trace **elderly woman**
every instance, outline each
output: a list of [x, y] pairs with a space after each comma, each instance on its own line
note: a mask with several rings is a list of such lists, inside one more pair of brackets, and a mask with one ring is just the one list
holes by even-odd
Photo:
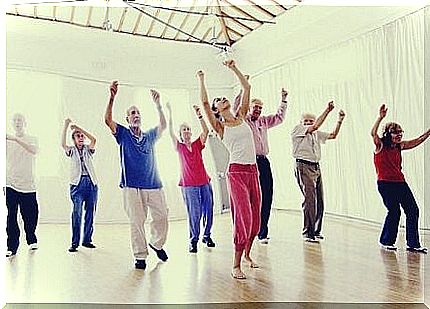
[[401, 152], [404, 150], [413, 149], [425, 141], [430, 135], [430, 129], [419, 137], [411, 140], [402, 140], [403, 134], [403, 130], [399, 124], [392, 122], [387, 123], [384, 127], [383, 131], [382, 138], [378, 136], [377, 131], [382, 120], [386, 117], [387, 109], [385, 105], [381, 105], [379, 115], [371, 131], [371, 136], [376, 147], [374, 153], [374, 162], [376, 170], [378, 190], [388, 211], [380, 238], [380, 243], [382, 247], [388, 250], [398, 250], [395, 245], [398, 231], [398, 227], [401, 215], [400, 206], [403, 208], [406, 216], [406, 232], [407, 250], [412, 252], [427, 253], [427, 248], [421, 246], [419, 239], [418, 227], [419, 209], [412, 192], [406, 182], [401, 166], [402, 160]]

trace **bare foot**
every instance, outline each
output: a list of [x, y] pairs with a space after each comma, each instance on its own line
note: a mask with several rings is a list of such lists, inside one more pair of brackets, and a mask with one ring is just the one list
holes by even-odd
[[234, 267], [232, 270], [231, 274], [233, 278], [238, 279], [246, 279], [246, 275], [241, 271], [240, 267]]
[[244, 259], [248, 262], [250, 267], [253, 268], [259, 268], [259, 265], [253, 261], [250, 257], [244, 257]]

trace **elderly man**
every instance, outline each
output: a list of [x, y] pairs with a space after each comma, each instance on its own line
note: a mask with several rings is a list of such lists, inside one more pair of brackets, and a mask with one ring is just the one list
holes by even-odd
[[329, 133], [318, 131], [328, 115], [335, 107], [332, 100], [321, 115], [317, 119], [313, 114], [303, 113], [301, 123], [294, 128], [291, 134], [293, 145], [293, 156], [296, 161], [295, 175], [299, 186], [304, 198], [302, 205], [304, 216], [304, 225], [303, 232], [304, 240], [308, 242], [319, 242], [319, 240], [324, 238], [321, 233], [324, 208], [323, 193], [323, 186], [319, 162], [321, 157], [321, 150], [320, 145], [325, 143], [326, 140], [336, 138], [339, 132], [342, 123], [345, 116], [344, 112], [340, 109], [337, 125], [333, 132]]
[[129, 127], [125, 127], [112, 120], [112, 110], [114, 99], [118, 90], [118, 81], [113, 81], [110, 87], [110, 98], [105, 115], [105, 123], [109, 127], [119, 146], [120, 150], [121, 175], [120, 186], [123, 192], [124, 207], [130, 222], [132, 248], [135, 260], [135, 268], [145, 270], [148, 253], [146, 237], [144, 226], [146, 220], [148, 208], [152, 219], [150, 223], [151, 236], [148, 246], [155, 251], [159, 259], [165, 262], [168, 258], [163, 248], [166, 240], [168, 225], [167, 217], [168, 213], [164, 194], [157, 170], [154, 152], [154, 146], [166, 126], [166, 120], [160, 102], [160, 94], [152, 89], [151, 94], [159, 114], [159, 125], [145, 132], [141, 131], [141, 117], [139, 109], [135, 106], [128, 107], [126, 118]]
[[[270, 163], [267, 157], [269, 151], [267, 130], [282, 123], [285, 117], [287, 105], [287, 98], [288, 92], [282, 88], [281, 93], [281, 101], [276, 114], [262, 116], [263, 102], [259, 99], [252, 99], [249, 112], [245, 119], [247, 123], [250, 127], [253, 133], [254, 142], [256, 150], [256, 157], [259, 173], [260, 186], [262, 195], [261, 218], [260, 228], [258, 236], [259, 242], [262, 244], [268, 244], [269, 239], [268, 234], [268, 225], [273, 197], [273, 180]], [[241, 93], [235, 99], [234, 108], [235, 112], [240, 104], [241, 97]], [[248, 79], [248, 75], [244, 76]]]
[[34, 166], [35, 156], [38, 150], [37, 139], [25, 133], [26, 122], [24, 116], [16, 113], [13, 117], [13, 127], [15, 131], [15, 135], [6, 134], [6, 160], [7, 164], [6, 177], [6, 202], [8, 210], [6, 232], [7, 230], [7, 251], [6, 256], [11, 257], [16, 254], [19, 246], [20, 229], [17, 220], [18, 207], [20, 208], [20, 212], [23, 220], [27, 243], [31, 251], [38, 249], [37, 242], [37, 238], [35, 234], [38, 220], [38, 205], [36, 197], [36, 190], [33, 172]]

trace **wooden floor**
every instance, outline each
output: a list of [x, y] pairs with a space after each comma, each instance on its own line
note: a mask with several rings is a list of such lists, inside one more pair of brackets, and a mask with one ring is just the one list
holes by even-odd
[[168, 241], [165, 247], [170, 259], [165, 263], [159, 262], [152, 252], [148, 259], [147, 271], [135, 270], [130, 248], [128, 225], [97, 225], [94, 236], [94, 243], [98, 245], [97, 249], [80, 248], [78, 253], [72, 254], [67, 252], [70, 237], [68, 225], [42, 224], [38, 228], [40, 250], [29, 252], [26, 245], [21, 246], [16, 257], [7, 260], [5, 269], [6, 283], [6, 299], [8, 303], [30, 302], [35, 303], [154, 303], [245, 302], [410, 302], [423, 303], [424, 264], [429, 265], [427, 256], [404, 252], [404, 231], [399, 235], [398, 244], [400, 248], [397, 253], [380, 250], [378, 246], [379, 227], [363, 223], [327, 217], [325, 221], [325, 240], [320, 244], [303, 243], [300, 234], [302, 218], [299, 212], [275, 211], [271, 219], [271, 242], [267, 245], [255, 244], [253, 252], [256, 261], [261, 265], [260, 269], [245, 268], [248, 279], [244, 281], [233, 280], [230, 275], [232, 254], [230, 214], [216, 216], [212, 235], [218, 247], [209, 250], [200, 243], [198, 254], [188, 254], [187, 241], [188, 229], [186, 221], [170, 222]]

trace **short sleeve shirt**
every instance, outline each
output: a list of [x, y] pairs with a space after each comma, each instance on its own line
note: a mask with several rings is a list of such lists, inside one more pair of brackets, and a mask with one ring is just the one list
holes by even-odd
[[199, 186], [207, 184], [210, 180], [205, 169], [202, 157], [202, 150], [206, 147], [202, 142], [199, 136], [191, 145], [191, 152], [184, 143], [177, 142], [177, 146], [176, 146], [179, 156], [181, 167], [181, 176], [179, 186]]
[[300, 159], [309, 161], [314, 162], [319, 162], [321, 158], [321, 147], [320, 145], [325, 143], [328, 138], [330, 133], [318, 131], [318, 130], [311, 133], [306, 133], [308, 127], [302, 124], [298, 124], [293, 130], [291, 134], [292, 141], [293, 145], [293, 157], [296, 159]]
[[120, 156], [121, 172], [120, 187], [127, 187], [145, 189], [158, 189], [162, 187], [156, 164], [154, 146], [155, 143], [158, 138], [157, 127], [141, 133], [139, 137], [133, 134], [130, 128], [127, 128], [117, 123], [117, 130], [114, 136], [120, 148]]

